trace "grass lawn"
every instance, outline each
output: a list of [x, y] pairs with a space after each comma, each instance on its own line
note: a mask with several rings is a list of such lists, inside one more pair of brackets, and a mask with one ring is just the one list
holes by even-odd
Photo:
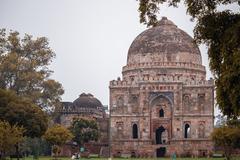
[[[203, 160], [224, 160], [224, 158], [178, 158], [175, 160], [198, 160], [196, 159]], [[146, 157], [145, 159], [143, 158], [115, 158], [112, 160], [129, 160], [127, 159], [136, 160], [146, 160]], [[90, 159], [85, 158], [81, 158], [78, 160], [109, 160], [106, 158], [88, 158]], [[39, 157], [39, 159], [37, 160], [54, 160], [54, 158], [52, 157]], [[148, 158], [151, 160], [171, 160], [171, 158]], [[60, 157], [62, 158], [58, 158], [58, 160], [71, 160], [71, 158], [69, 157]], [[27, 158], [20, 159], [23, 160], [33, 160], [32, 156]], [[240, 160], [240, 157], [236, 158], [233, 159], [235, 160]], [[15, 158], [11, 160], [16, 160]]]

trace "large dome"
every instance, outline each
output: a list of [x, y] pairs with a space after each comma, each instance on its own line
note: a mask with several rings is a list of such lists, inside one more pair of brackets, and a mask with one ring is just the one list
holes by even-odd
[[198, 47], [194, 42], [192, 37], [185, 32], [177, 27], [173, 22], [169, 20], [164, 16], [158, 23], [156, 27], [153, 27], [143, 32], [139, 35], [136, 38], [132, 43], [129, 49], [128, 54], [128, 59], [127, 61], [128, 65], [134, 65], [142, 63], [163, 62], [184, 62], [198, 64], [202, 64], [201, 55]]

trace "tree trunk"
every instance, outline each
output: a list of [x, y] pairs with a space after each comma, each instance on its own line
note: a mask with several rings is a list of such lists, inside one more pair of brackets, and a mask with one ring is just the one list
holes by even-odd
[[225, 154], [226, 160], [230, 160], [231, 158], [231, 154], [232, 152], [231, 147], [227, 146], [225, 149]]
[[17, 160], [19, 160], [19, 147], [18, 142], [15, 146], [16, 150]]
[[5, 151], [3, 150], [4, 151], [0, 151], [0, 159], [4, 159], [3, 160], [6, 158], [5, 155]]

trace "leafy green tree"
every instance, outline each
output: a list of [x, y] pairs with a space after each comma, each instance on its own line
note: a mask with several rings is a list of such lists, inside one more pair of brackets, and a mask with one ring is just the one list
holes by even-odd
[[240, 51], [239, 47], [240, 43], [240, 15], [236, 15], [228, 11], [218, 13], [212, 13], [203, 17], [199, 21], [195, 30], [195, 34], [196, 40], [200, 43], [202, 42], [207, 44], [209, 48], [208, 53], [210, 61], [210, 67], [214, 75], [216, 87], [216, 94], [217, 102], [223, 114], [228, 116], [228, 118], [232, 118], [236, 119], [240, 114], [240, 82]]
[[24, 132], [24, 136], [31, 137], [39, 137], [43, 135], [47, 129], [48, 123], [48, 118], [45, 112], [44, 112], [37, 106], [30, 101], [21, 97], [17, 96], [14, 92], [1, 89], [0, 90], [0, 120], [4, 120], [9, 122], [11, 125], [15, 125], [16, 123], [18, 126], [22, 126], [27, 130]]
[[[24, 132], [24, 136], [31, 137], [38, 137], [42, 136], [45, 132], [47, 128], [48, 124], [48, 119], [46, 113], [44, 112], [37, 106], [27, 99], [24, 98], [16, 95], [15, 92], [6, 90], [0, 89], [0, 120], [3, 120], [8, 121], [11, 125], [15, 125], [16, 123], [18, 126], [22, 126], [27, 130]], [[17, 156], [19, 156], [19, 144], [16, 144], [15, 147]]]
[[[192, 16], [192, 20], [197, 20], [197, 21], [204, 17], [206, 15], [207, 15], [215, 13], [219, 13], [217, 9], [217, 7], [221, 5], [224, 6], [229, 7], [226, 5], [232, 4], [236, 4], [236, 6], [240, 6], [240, 1], [224, 0], [200, 0], [202, 1], [196, 0], [147, 0], [136, 0], [140, 2], [139, 3], [138, 12], [139, 10], [140, 23], [146, 24], [148, 27], [156, 25], [158, 21], [157, 17], [161, 8], [161, 7], [164, 3], [169, 5], [169, 7], [178, 7], [179, 2], [184, 2], [187, 8], [187, 13]], [[231, 10], [228, 7], [224, 12], [227, 10]]]
[[0, 159], [5, 159], [6, 154], [10, 152], [17, 144], [23, 141], [24, 128], [16, 125], [12, 125], [12, 126], [6, 121], [0, 121], [0, 155], [1, 155]]
[[50, 128], [49, 127], [44, 136], [44, 137], [48, 143], [49, 142], [52, 146], [52, 152], [53, 152], [55, 156], [55, 160], [56, 158], [60, 152], [60, 147], [68, 141], [70, 141], [73, 137], [72, 133], [67, 129], [64, 127], [60, 125], [56, 125], [54, 126]]
[[[202, 43], [206, 44], [208, 48], [208, 52], [210, 63], [210, 68], [213, 74], [215, 79], [216, 89], [216, 94], [217, 102], [223, 114], [228, 116], [228, 118], [236, 119], [240, 114], [240, 82], [240, 48], [239, 50], [240, 42], [240, 16], [239, 11], [240, 1], [224, 0], [183, 0], [183, 1], [187, 7], [187, 13], [192, 16], [192, 20], [196, 20], [196, 25], [194, 31], [194, 36], [195, 40], [198, 44]], [[139, 0], [139, 4], [140, 22], [148, 25], [149, 26], [155, 26], [157, 23], [157, 15], [160, 8], [161, 4], [167, 3], [171, 6], [177, 7], [181, 0]], [[230, 4], [236, 5], [236, 11], [232, 12], [228, 6]], [[227, 9], [225, 10], [220, 10], [217, 8], [221, 5]]]
[[78, 119], [74, 119], [70, 128], [71, 131], [74, 137], [73, 140], [74, 141], [78, 144], [79, 147], [86, 143], [90, 141], [97, 141], [99, 137], [99, 129], [97, 124], [95, 120], [91, 120], [80, 118]]
[[230, 160], [233, 149], [240, 148], [240, 129], [239, 127], [229, 126], [225, 126], [227, 125], [216, 128], [215, 128], [212, 134], [212, 139], [214, 142], [216, 146], [221, 147], [222, 150], [223, 148], [224, 154], [227, 160]]
[[47, 110], [54, 106], [58, 105], [61, 99], [60, 97], [64, 92], [61, 84], [52, 79], [49, 78], [52, 72], [48, 67], [48, 66], [52, 61], [56, 54], [50, 49], [48, 41], [46, 37], [41, 37], [34, 39], [31, 35], [25, 34], [25, 36], [21, 39], [18, 32], [14, 31], [10, 31], [10, 33], [6, 33], [6, 29], [0, 29], [0, 88], [13, 90], [19, 95], [29, 99], [34, 103], [39, 106]]

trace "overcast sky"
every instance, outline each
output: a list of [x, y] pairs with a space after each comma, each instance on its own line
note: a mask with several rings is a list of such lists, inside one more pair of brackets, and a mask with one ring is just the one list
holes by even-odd
[[[101, 101], [105, 105], [109, 105], [109, 81], [121, 76], [122, 67], [126, 65], [127, 57], [127, 53], [131, 43], [135, 38], [139, 34], [147, 28], [139, 23], [139, 16], [137, 11], [138, 3], [136, 0], [0, 0], [0, 28], [10, 29], [19, 31], [22, 35], [25, 33], [31, 34], [35, 37], [40, 36], [44, 36], [48, 38], [50, 43], [50, 47], [53, 49], [57, 56], [50, 68], [55, 72], [51, 77], [63, 84], [66, 93], [61, 97], [65, 101], [74, 101], [82, 92], [91, 93]], [[193, 37], [193, 28], [195, 23], [190, 21], [190, 16], [186, 15], [186, 9], [183, 4], [178, 8], [172, 8], [164, 7], [161, 9], [160, 16], [166, 16], [175, 23], [178, 27], [182, 29]], [[207, 71], [207, 80], [211, 75], [208, 65], [208, 59], [205, 46], [200, 47], [204, 66], [205, 64]]]

